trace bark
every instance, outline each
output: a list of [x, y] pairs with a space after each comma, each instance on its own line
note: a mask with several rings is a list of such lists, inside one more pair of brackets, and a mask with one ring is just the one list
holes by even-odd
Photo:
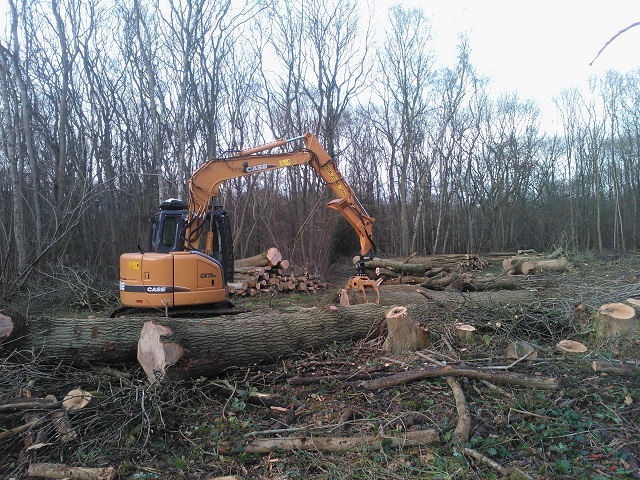
[[564, 258], [557, 258], [559, 259], [545, 260], [532, 260], [523, 262], [520, 267], [523, 275], [526, 275], [543, 272], [563, 272], [569, 270], [570, 266], [570, 262]]
[[462, 343], [468, 345], [472, 345], [476, 343], [476, 335], [477, 329], [471, 325], [465, 324], [455, 326], [456, 335]]
[[416, 430], [393, 436], [337, 437], [292, 437], [258, 438], [235, 444], [230, 442], [225, 442], [218, 445], [219, 452], [227, 455], [240, 452], [266, 454], [276, 450], [283, 450], [287, 451], [296, 450], [334, 452], [351, 452], [376, 451], [386, 447], [396, 449], [421, 445], [431, 445], [439, 443], [439, 433], [435, 430]]
[[616, 374], [621, 375], [635, 375], [640, 374], [640, 365], [621, 363], [606, 362], [594, 361], [592, 365], [593, 370], [597, 372], [603, 372]]
[[434, 277], [420, 284], [421, 287], [431, 289], [437, 290], [441, 290], [447, 287], [459, 277], [458, 273], [452, 272], [442, 276]]
[[610, 338], [618, 336], [633, 338], [640, 338], [640, 328], [634, 308], [628, 305], [621, 303], [610, 303], [602, 305], [593, 318], [593, 328], [597, 337], [602, 338]]
[[452, 444], [456, 446], [463, 447], [469, 440], [472, 423], [472, 419], [470, 411], [461, 387], [457, 380], [451, 377], [447, 377], [446, 380], [453, 392], [458, 416], [458, 420], [451, 439]]
[[168, 348], [173, 352], [179, 347], [184, 350], [182, 356], [165, 361], [166, 365], [173, 364], [165, 370], [169, 379], [180, 379], [192, 377], [214, 377], [227, 368], [244, 366], [259, 362], [274, 361], [293, 352], [321, 346], [327, 343], [363, 339], [372, 331], [376, 330], [384, 319], [385, 310], [376, 304], [362, 304], [348, 307], [292, 308], [285, 311], [270, 310], [227, 317], [194, 320], [184, 319], [153, 320], [153, 324], [169, 328], [171, 332], [154, 340], [147, 336], [143, 350], [157, 353], [161, 358], [152, 365], [162, 364], [166, 349], [164, 343], [173, 344]]
[[116, 470], [112, 467], [97, 468], [81, 467], [73, 467], [59, 464], [47, 463], [34, 463], [29, 466], [28, 471], [28, 476], [51, 479], [89, 480], [110, 480], [116, 477]]
[[386, 316], [388, 331], [387, 337], [384, 342], [383, 349], [394, 354], [401, 353], [411, 352], [424, 349], [430, 346], [431, 342], [427, 334], [411, 316], [406, 307], [394, 307]]
[[[383, 268], [399, 273], [417, 276], [423, 276], [428, 268], [425, 264], [413, 264], [395, 260], [375, 257], [370, 261], [365, 263], [365, 267], [368, 269]], [[359, 257], [354, 257], [353, 262], [355, 264], [359, 261]]]
[[521, 288], [518, 282], [509, 277], [487, 278], [480, 279], [475, 277], [469, 273], [464, 273], [453, 280], [450, 284], [450, 288], [453, 289], [464, 292], [479, 291], [502, 290], [516, 290]]
[[12, 331], [0, 348], [5, 355], [15, 350], [37, 352], [40, 360], [67, 364], [90, 365], [123, 364], [136, 362], [138, 343], [144, 323], [150, 321], [168, 328], [173, 332], [164, 340], [183, 346], [185, 354], [170, 371], [176, 379], [193, 375], [214, 376], [230, 366], [244, 366], [256, 362], [272, 360], [302, 349], [317, 347], [327, 343], [361, 339], [383, 322], [386, 310], [374, 303], [345, 307], [272, 309], [204, 319], [112, 318], [72, 319], [43, 317], [26, 319], [17, 315], [12, 316], [4, 312], [11, 319]]
[[420, 368], [399, 373], [388, 377], [360, 382], [355, 385], [368, 390], [376, 390], [382, 388], [387, 388], [422, 379], [453, 376], [463, 376], [476, 379], [486, 380], [493, 383], [525, 386], [529, 386], [544, 389], [554, 389], [558, 388], [558, 379], [551, 377], [547, 377], [535, 376], [512, 372], [489, 370], [474, 367], [452, 366], [425, 366]]

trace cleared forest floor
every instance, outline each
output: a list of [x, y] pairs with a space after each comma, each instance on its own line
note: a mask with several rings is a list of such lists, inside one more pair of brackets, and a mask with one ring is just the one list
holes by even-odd
[[[433, 347], [421, 354], [389, 355], [382, 350], [383, 336], [373, 331], [368, 339], [295, 354], [276, 363], [229, 371], [225, 377], [149, 386], [139, 367], [123, 366], [114, 371], [39, 364], [36, 353], [31, 362], [17, 364], [5, 358], [0, 362], [0, 405], [27, 394], [41, 398], [53, 394], [58, 400], [75, 387], [93, 392], [91, 405], [68, 416], [75, 435], [63, 438], [55, 422], [44, 422], [26, 432], [2, 436], [6, 431], [36, 415], [51, 416], [51, 411], [18, 412], [0, 409], [0, 479], [25, 478], [29, 464], [47, 462], [88, 467], [114, 466], [120, 479], [213, 478], [226, 475], [246, 479], [306, 479], [501, 478], [504, 469], [515, 468], [532, 478], [638, 478], [640, 457], [640, 377], [598, 373], [591, 368], [594, 361], [640, 361], [639, 339], [598, 340], [580, 329], [575, 317], [575, 305], [582, 304], [588, 313], [606, 303], [640, 296], [640, 257], [574, 259], [577, 268], [569, 273], [522, 277], [520, 292], [484, 292], [482, 296], [447, 292], [433, 292], [426, 297], [419, 295], [410, 310], [437, 335]], [[478, 380], [458, 378], [471, 414], [471, 430], [467, 448], [496, 463], [479, 463], [449, 442], [459, 417], [452, 391], [444, 378], [421, 380], [378, 390], [364, 390], [355, 380], [406, 371], [429, 363], [424, 356], [451, 365], [486, 367], [506, 366], [513, 362], [504, 357], [505, 346], [512, 340], [524, 340], [536, 347], [538, 357], [515, 364], [509, 371], [559, 379], [559, 388], [550, 390], [494, 384]], [[402, 440], [410, 432], [434, 429], [439, 435], [436, 444], [398, 448], [390, 440], [371, 450], [335, 453], [313, 449], [275, 450], [269, 453], [251, 453], [247, 447], [256, 439], [294, 437], [384, 438]], [[290, 304], [315, 305], [336, 301], [336, 287], [321, 295], [295, 294], [246, 300], [246, 306], [256, 309], [280, 308]], [[474, 345], [462, 344], [452, 331], [455, 323], [474, 325], [479, 339]], [[555, 346], [562, 339], [578, 340], [589, 348], [584, 354], [562, 354]], [[390, 303], [405, 297], [403, 290], [415, 292], [415, 287], [383, 287], [380, 294]]]

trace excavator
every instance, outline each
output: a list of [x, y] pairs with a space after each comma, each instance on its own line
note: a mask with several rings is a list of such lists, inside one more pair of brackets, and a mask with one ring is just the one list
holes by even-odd
[[[369, 216], [358, 200], [349, 184], [339, 172], [335, 162], [322, 146], [315, 135], [307, 133], [300, 137], [279, 140], [241, 151], [232, 156], [212, 159], [204, 163], [193, 173], [188, 183], [189, 200], [187, 206], [179, 199], [172, 198], [163, 202], [155, 216], [151, 218], [150, 252], [123, 253], [120, 258], [120, 278], [119, 285], [121, 310], [144, 309], [182, 310], [187, 309], [209, 309], [208, 313], [232, 313], [234, 305], [228, 300], [226, 284], [233, 281], [234, 261], [230, 219], [225, 210], [215, 202], [221, 184], [227, 180], [277, 169], [308, 164], [338, 197], [328, 203], [326, 207], [339, 211], [357, 233], [360, 241], [359, 260], [356, 265], [357, 273], [346, 285], [345, 290], [356, 289], [367, 301], [365, 289], [373, 289], [379, 303], [379, 292], [376, 282], [367, 277], [364, 270], [364, 263], [374, 257], [375, 247], [372, 237], [373, 218]], [[285, 153], [270, 153], [272, 149], [285, 147], [302, 139], [305, 146]]]

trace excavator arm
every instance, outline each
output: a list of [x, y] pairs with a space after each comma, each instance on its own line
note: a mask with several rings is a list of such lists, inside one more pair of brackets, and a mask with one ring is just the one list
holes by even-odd
[[[351, 187], [338, 170], [335, 163], [313, 134], [308, 133], [303, 136], [288, 140], [280, 140], [242, 151], [233, 157], [209, 160], [196, 170], [189, 181], [189, 218], [184, 236], [186, 249], [195, 249], [200, 239], [200, 225], [204, 220], [211, 199], [217, 196], [221, 184], [226, 180], [287, 167], [309, 164], [335, 194], [337, 198], [328, 203], [327, 207], [339, 211], [358, 234], [360, 242], [360, 255], [364, 260], [372, 258], [375, 252], [375, 247], [372, 237], [372, 227], [375, 220], [368, 215], [356, 197]], [[303, 138], [306, 147], [287, 153], [269, 154], [264, 152]]]
[[[358, 235], [360, 243], [360, 259], [357, 265], [357, 275], [347, 283], [346, 289], [357, 289], [366, 297], [364, 288], [373, 288], [379, 301], [378, 285], [364, 274], [364, 262], [373, 258], [375, 254], [375, 245], [372, 238], [372, 229], [375, 219], [369, 216], [355, 195], [354, 191], [339, 171], [335, 162], [322, 146], [316, 136], [308, 132], [304, 136], [286, 140], [280, 140], [239, 152], [233, 157], [209, 160], [195, 171], [189, 181], [189, 212], [183, 237], [185, 250], [197, 249], [209, 205], [212, 199], [218, 195], [220, 185], [227, 180], [277, 169], [309, 164], [335, 194], [336, 198], [328, 203], [327, 207], [338, 211], [349, 223]], [[271, 154], [266, 152], [300, 139], [304, 140], [305, 147], [288, 153]], [[212, 237], [208, 233], [205, 252], [210, 255]]]

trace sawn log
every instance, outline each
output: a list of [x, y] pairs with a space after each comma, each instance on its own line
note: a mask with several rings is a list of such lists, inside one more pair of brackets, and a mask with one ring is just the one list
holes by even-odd
[[272, 361], [300, 350], [319, 347], [328, 343], [361, 339], [377, 329], [385, 318], [385, 308], [372, 303], [342, 307], [291, 308], [285, 311], [270, 310], [204, 320], [160, 319], [147, 324], [145, 328], [154, 330], [159, 326], [170, 331], [159, 335], [152, 334], [141, 337], [140, 349], [147, 353], [141, 363], [151, 380], [164, 372], [169, 379], [181, 379], [193, 377], [213, 377], [228, 368], [245, 366], [260, 362]]
[[245, 366], [256, 362], [272, 360], [306, 348], [317, 347], [328, 343], [364, 338], [371, 329], [375, 329], [385, 318], [386, 308], [373, 304], [364, 304], [345, 307], [271, 309], [206, 319], [126, 318], [105, 318], [79, 319], [39, 317], [26, 318], [4, 312], [4, 332], [11, 332], [0, 340], [0, 355], [7, 356], [15, 351], [30, 352], [43, 362], [47, 361], [66, 364], [87, 365], [131, 364], [136, 362], [138, 343], [144, 323], [152, 321], [169, 329], [173, 333], [161, 340], [181, 344], [185, 351], [183, 356], [171, 370], [173, 377], [187, 377], [191, 375], [214, 376], [226, 368], [233, 366]]

